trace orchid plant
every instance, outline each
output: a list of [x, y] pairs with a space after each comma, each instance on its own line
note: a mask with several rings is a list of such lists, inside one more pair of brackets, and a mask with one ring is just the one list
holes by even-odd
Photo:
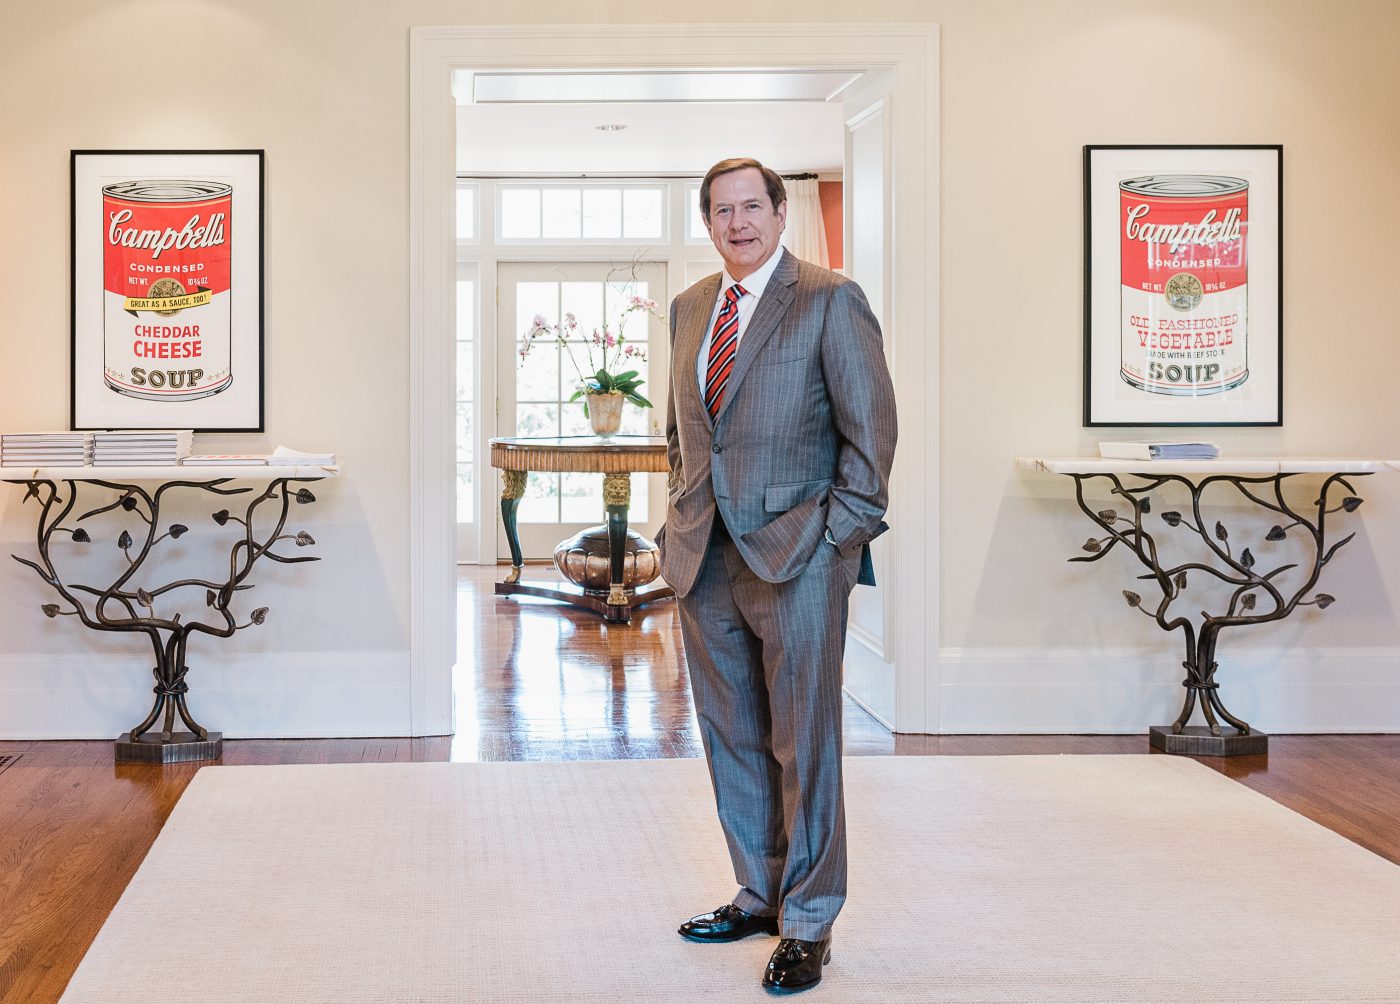
[[[580, 336], [578, 323], [574, 313], [566, 313], [561, 324], [551, 326], [543, 315], [536, 315], [522, 339], [519, 355], [522, 366], [533, 347], [542, 339], [552, 341], [563, 348], [578, 377], [578, 384], [569, 401], [592, 395], [620, 394], [627, 400], [641, 407], [654, 406], [636, 390], [644, 383], [637, 369], [628, 369], [628, 365], [647, 361], [646, 349], [641, 345], [628, 344], [624, 328], [630, 315], [640, 312], [656, 315], [657, 301], [633, 295], [619, 318], [615, 333], [606, 322], [587, 337]], [[580, 347], [584, 355], [583, 365], [575, 353]]]

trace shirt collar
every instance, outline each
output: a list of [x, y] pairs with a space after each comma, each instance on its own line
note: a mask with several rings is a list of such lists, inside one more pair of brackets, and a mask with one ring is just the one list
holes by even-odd
[[[761, 297], [779, 262], [784, 253], [784, 248], [780, 244], [767, 261], [754, 272], [739, 282], [747, 294], [757, 297]], [[726, 291], [736, 282], [724, 268], [718, 299], [722, 299]]]

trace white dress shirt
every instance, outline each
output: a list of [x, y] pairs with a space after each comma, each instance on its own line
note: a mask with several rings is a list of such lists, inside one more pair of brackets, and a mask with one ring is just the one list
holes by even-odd
[[[736, 355], [749, 322], [765, 289], [775, 270], [783, 252], [780, 245], [762, 266], [739, 282], [746, 293], [738, 300], [738, 328], [735, 347]], [[714, 326], [724, 302], [726, 292], [736, 282], [725, 268], [719, 291], [706, 333], [698, 354], [696, 368], [698, 385], [703, 399], [706, 389], [706, 377]]]

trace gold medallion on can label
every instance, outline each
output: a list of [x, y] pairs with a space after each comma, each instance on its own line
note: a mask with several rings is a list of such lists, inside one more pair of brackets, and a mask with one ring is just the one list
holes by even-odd
[[1200, 305], [1204, 294], [1204, 285], [1198, 277], [1190, 273], [1183, 272], [1172, 276], [1165, 284], [1164, 296], [1169, 306], [1178, 311], [1185, 312], [1193, 310]]

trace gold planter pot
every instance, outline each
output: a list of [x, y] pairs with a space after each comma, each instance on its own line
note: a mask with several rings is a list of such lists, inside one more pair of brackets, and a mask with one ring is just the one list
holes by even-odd
[[622, 408], [626, 398], [621, 394], [586, 394], [589, 421], [594, 433], [601, 437], [608, 437], [618, 433], [621, 424]]

